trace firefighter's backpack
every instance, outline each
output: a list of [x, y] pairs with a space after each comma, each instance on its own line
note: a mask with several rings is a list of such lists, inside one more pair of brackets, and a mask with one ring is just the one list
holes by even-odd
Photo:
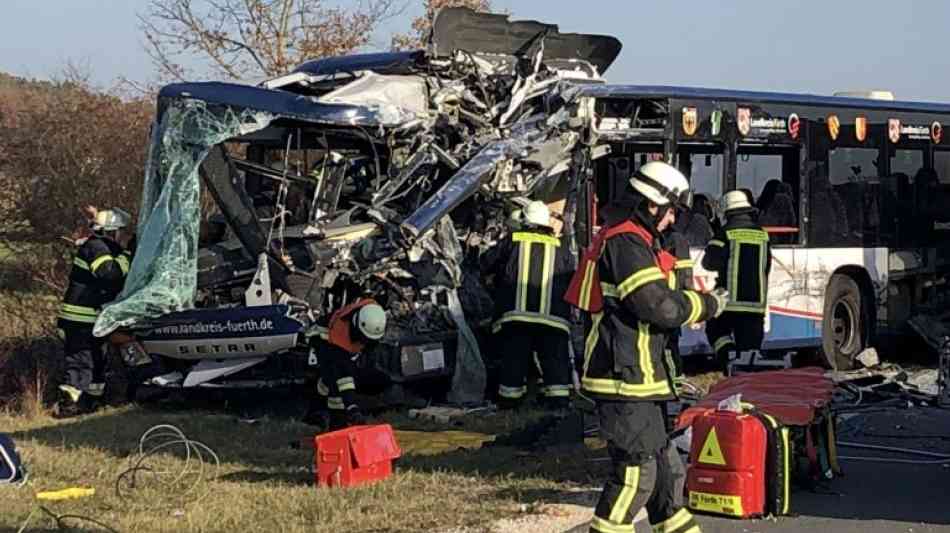
[[747, 409], [742, 413], [720, 410], [704, 413], [693, 420], [689, 467], [687, 473], [687, 487], [689, 507], [697, 511], [743, 518], [771, 515], [785, 515], [789, 513], [792, 452], [788, 429], [771, 416], [754, 409]]
[[25, 472], [18, 454], [15, 449], [12, 438], [5, 434], [0, 434], [0, 484], [18, 483], [24, 480]]

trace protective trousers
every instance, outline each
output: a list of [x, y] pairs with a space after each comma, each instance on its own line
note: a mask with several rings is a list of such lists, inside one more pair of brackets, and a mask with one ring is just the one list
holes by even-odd
[[503, 358], [501, 368], [499, 391], [500, 399], [507, 402], [516, 402], [522, 399], [527, 391], [526, 378], [536, 353], [544, 384], [540, 392], [546, 400], [569, 399], [572, 386], [572, 365], [568, 343], [569, 335], [561, 329], [545, 325], [517, 322], [508, 322], [503, 325], [498, 334], [498, 345], [502, 351]]
[[78, 403], [82, 393], [94, 398], [103, 396], [105, 385], [106, 358], [101, 341], [94, 337], [91, 326], [78, 325], [76, 326], [64, 326], [65, 344], [64, 370], [60, 387], [68, 396], [71, 402]]
[[646, 508], [649, 520], [655, 533], [700, 533], [700, 528], [689, 511], [683, 506], [682, 479], [685, 475], [681, 461], [668, 442], [659, 405], [649, 402], [598, 402], [601, 435], [607, 442], [611, 463], [611, 470], [592, 519], [590, 531], [600, 533], [635, 533], [634, 521], [641, 508]]
[[764, 339], [764, 313], [726, 311], [718, 317], [706, 322], [706, 332], [709, 344], [713, 347], [718, 362], [723, 368], [728, 364], [731, 353], [739, 351], [752, 350], [760, 350]]
[[342, 413], [351, 407], [356, 405], [356, 385], [355, 381], [356, 367], [354, 360], [356, 356], [327, 343], [322, 343], [318, 350], [318, 357], [320, 368], [320, 378], [317, 384], [317, 393], [321, 398], [325, 398], [327, 407], [330, 412]]

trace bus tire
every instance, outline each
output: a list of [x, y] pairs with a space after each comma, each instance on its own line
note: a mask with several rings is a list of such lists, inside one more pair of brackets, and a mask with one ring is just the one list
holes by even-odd
[[868, 345], [869, 319], [861, 289], [857, 282], [851, 277], [845, 274], [835, 274], [831, 277], [826, 291], [822, 327], [822, 347], [826, 364], [831, 368], [837, 370], [848, 370], [852, 368], [855, 359]]

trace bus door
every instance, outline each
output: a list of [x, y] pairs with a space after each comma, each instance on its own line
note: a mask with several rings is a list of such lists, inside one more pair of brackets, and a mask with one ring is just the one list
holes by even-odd
[[[644, 164], [651, 161], [665, 161], [663, 142], [639, 142], [637, 143], [618, 143], [613, 145], [611, 155], [602, 159], [596, 175], [595, 192], [593, 211], [597, 213], [600, 207], [608, 204], [620, 195], [629, 182], [630, 177]], [[594, 233], [601, 226], [602, 221], [595, 213], [594, 220]]]
[[801, 172], [804, 150], [798, 142], [747, 143], [741, 142], [737, 145], [736, 168], [736, 187], [751, 192], [754, 205], [758, 211], [758, 222], [769, 234], [772, 261], [768, 284], [768, 310], [765, 323], [766, 333], [763, 346], [764, 350], [778, 350], [816, 344], [820, 339], [820, 302], [809, 296], [807, 285], [808, 278], [809, 252], [804, 246], [804, 238], [801, 193]]
[[[691, 256], [695, 264], [693, 271], [693, 287], [698, 290], [711, 289], [715, 284], [715, 274], [705, 271], [701, 266], [702, 255], [707, 244], [712, 238], [717, 222], [718, 204], [726, 183], [727, 167], [727, 159], [725, 155], [725, 144], [720, 142], [679, 142], [676, 147], [675, 164], [687, 178], [694, 193], [694, 201], [689, 213], [681, 214], [676, 225], [690, 243]], [[684, 326], [680, 341], [680, 348], [683, 355], [703, 353], [711, 353], [712, 349], [708, 344], [703, 326]]]

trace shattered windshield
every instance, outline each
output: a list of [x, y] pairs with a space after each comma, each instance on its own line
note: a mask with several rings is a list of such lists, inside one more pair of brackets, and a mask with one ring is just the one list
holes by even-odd
[[184, 98], [160, 100], [160, 115], [153, 128], [137, 234], [139, 240], [124, 289], [117, 300], [104, 308], [95, 325], [94, 335], [101, 336], [140, 320], [191, 308], [195, 299], [200, 208], [199, 167], [212, 147], [230, 138], [260, 130], [268, 126], [275, 116], [269, 113], [211, 104], [198, 100]]

